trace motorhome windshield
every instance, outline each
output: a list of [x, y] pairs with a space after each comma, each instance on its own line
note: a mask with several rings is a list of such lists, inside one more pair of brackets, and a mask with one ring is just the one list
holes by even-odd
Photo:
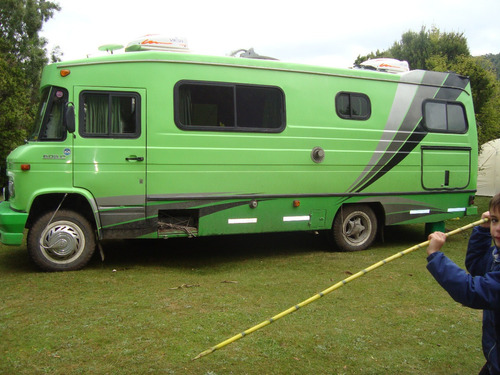
[[41, 100], [34, 123], [33, 131], [29, 139], [31, 141], [52, 141], [65, 139], [66, 133], [63, 122], [64, 110], [68, 96], [66, 90], [58, 87], [48, 87], [43, 90]]

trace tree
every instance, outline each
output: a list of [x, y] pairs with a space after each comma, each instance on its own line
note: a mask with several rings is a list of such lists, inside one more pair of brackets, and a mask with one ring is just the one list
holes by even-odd
[[452, 71], [470, 78], [472, 93], [478, 128], [478, 143], [482, 144], [489, 140], [500, 137], [500, 85], [497, 79], [494, 65], [488, 59], [480, 57], [471, 57], [466, 38], [460, 33], [443, 33], [435, 27], [430, 30], [422, 27], [419, 33], [411, 31], [404, 33], [400, 41], [395, 43], [386, 51], [371, 53], [366, 56], [358, 56], [354, 64], [359, 64], [369, 58], [382, 57], [389, 57], [408, 61], [410, 68], [439, 71]]
[[400, 41], [395, 42], [387, 51], [378, 51], [365, 56], [358, 56], [354, 64], [358, 64], [370, 58], [383, 57], [388, 57], [407, 61], [412, 69], [419, 69], [430, 70], [428, 66], [428, 59], [436, 55], [445, 56], [449, 61], [453, 61], [460, 55], [470, 56], [470, 52], [467, 44], [467, 40], [462, 33], [444, 33], [434, 26], [431, 30], [427, 30], [426, 27], [422, 27], [420, 32], [409, 31], [403, 34]]
[[484, 56], [484, 58], [492, 63], [497, 75], [497, 79], [500, 79], [500, 53], [498, 54], [488, 54]]
[[32, 119], [32, 111], [29, 91], [25, 90], [26, 84], [26, 77], [22, 70], [16, 65], [11, 64], [6, 60], [0, 58], [0, 130], [1, 134], [0, 149], [0, 154], [3, 163], [7, 154], [21, 142], [26, 135], [26, 129], [25, 124], [30, 123]]
[[478, 142], [480, 146], [490, 140], [500, 137], [500, 83], [497, 81], [492, 64], [487, 62], [482, 57], [460, 56], [452, 63], [448, 64], [448, 69], [462, 75], [468, 76], [470, 79], [475, 112], [476, 112], [476, 122], [478, 126]]
[[[39, 96], [38, 90], [42, 68], [48, 63], [47, 53], [45, 49], [46, 40], [40, 37], [39, 33], [44, 23], [52, 17], [55, 11], [61, 10], [57, 4], [44, 0], [0, 0], [0, 135], [0, 158], [2, 166], [8, 153], [15, 147], [23, 142], [34, 118], [34, 113]], [[1, 174], [0, 179], [1, 184], [5, 184], [5, 175]]]
[[0, 54], [5, 55], [19, 63], [21, 68], [25, 73], [34, 87], [38, 88], [39, 79], [41, 70], [47, 62], [46, 49], [45, 51], [46, 40], [40, 37], [39, 33], [44, 23], [48, 21], [53, 15], [56, 10], [61, 10], [57, 4], [44, 0], [2, 0], [0, 3], [0, 31], [1, 35], [0, 44]]

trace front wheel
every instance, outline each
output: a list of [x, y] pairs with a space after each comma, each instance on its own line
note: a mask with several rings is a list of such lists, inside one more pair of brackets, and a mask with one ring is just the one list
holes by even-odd
[[60, 210], [54, 215], [52, 211], [37, 218], [29, 231], [27, 241], [28, 252], [33, 261], [42, 269], [46, 271], [68, 271], [80, 269], [86, 265], [93, 255], [95, 248], [95, 239], [92, 228], [88, 220], [80, 214], [70, 210]]
[[372, 209], [366, 205], [345, 205], [338, 211], [333, 223], [332, 234], [333, 240], [337, 248], [342, 251], [354, 251], [363, 250], [367, 248], [374, 242], [377, 231], [377, 219]]

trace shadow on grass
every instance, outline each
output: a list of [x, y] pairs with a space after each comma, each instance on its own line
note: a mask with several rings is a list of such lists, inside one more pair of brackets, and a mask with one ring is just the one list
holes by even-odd
[[388, 226], [384, 228], [384, 235], [383, 241], [377, 241], [377, 247], [390, 246], [390, 247], [397, 246], [407, 246], [409, 247], [418, 244], [427, 240], [427, 236], [425, 234], [425, 224], [415, 224], [411, 225], [404, 225]]
[[[325, 233], [315, 234], [307, 232], [289, 232], [281, 233], [234, 235], [207, 237], [190, 239], [184, 238], [161, 240], [120, 240], [106, 241], [102, 243], [105, 258], [103, 262], [97, 248], [92, 260], [84, 269], [115, 268], [122, 268], [164, 266], [180, 268], [207, 268], [225, 263], [238, 262], [259, 258], [263, 259], [277, 257], [284, 258], [306, 253], [331, 251], [332, 245], [327, 241]], [[371, 249], [380, 249], [392, 247], [404, 248], [425, 241], [424, 231], [422, 225], [399, 226], [385, 227], [383, 239], [379, 237]], [[0, 257], [3, 271], [18, 273], [41, 272], [30, 260], [25, 246], [17, 247], [2, 246]]]
[[[331, 244], [327, 241], [325, 232], [317, 235], [306, 232], [292, 232], [288, 233], [254, 234], [207, 237], [190, 239], [184, 238], [161, 240], [132, 240], [108, 241], [103, 243], [105, 259], [103, 264], [98, 249], [89, 267], [97, 267], [104, 266], [116, 268], [129, 268], [135, 266], [164, 265], [183, 268], [204, 268], [231, 262], [237, 262], [257, 258], [287, 257], [306, 253], [331, 251]], [[426, 240], [424, 233], [423, 225], [399, 226], [385, 228], [383, 239], [379, 238], [371, 249], [411, 246]]]
[[[125, 240], [107, 241], [102, 244], [105, 256], [104, 265], [112, 267], [126, 268], [135, 266], [156, 265], [165, 265], [190, 268], [194, 267], [201, 268], [224, 263], [246, 260], [254, 258], [278, 257], [285, 257], [303, 253], [319, 251], [328, 251], [328, 244], [324, 236], [301, 232], [283, 233], [236, 235], [197, 238], [191, 239], [183, 238], [163, 240]], [[96, 253], [91, 262], [90, 267], [99, 267], [103, 264], [97, 248]]]

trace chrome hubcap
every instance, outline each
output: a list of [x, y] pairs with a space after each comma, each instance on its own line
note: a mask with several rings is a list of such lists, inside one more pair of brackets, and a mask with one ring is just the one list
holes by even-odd
[[68, 221], [58, 221], [60, 222], [55, 222], [46, 227], [42, 234], [40, 241], [40, 245], [43, 255], [52, 262], [62, 263], [66, 263], [78, 257], [85, 247], [85, 242], [84, 235], [79, 227]]

